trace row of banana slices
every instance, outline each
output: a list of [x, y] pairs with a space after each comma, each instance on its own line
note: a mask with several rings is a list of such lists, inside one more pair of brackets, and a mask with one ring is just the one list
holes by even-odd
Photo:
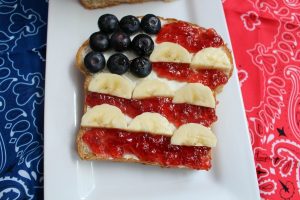
[[196, 123], [188, 123], [183, 125], [176, 129], [166, 118], [161, 115], [157, 113], [153, 113], [147, 112], [141, 114], [130, 120], [126, 120], [126, 117], [119, 108], [108, 104], [103, 104], [95, 106], [87, 111], [82, 117], [81, 126], [86, 127], [116, 128], [132, 132], [144, 132], [154, 134], [170, 136], [171, 138], [171, 144], [175, 145], [192, 146], [202, 146], [215, 147], [217, 140], [211, 129]]
[[180, 45], [175, 43], [168, 42], [164, 42], [155, 46], [154, 50], [150, 56], [150, 62], [165, 62], [186, 63], [190, 63], [190, 67], [196, 69], [202, 69], [206, 68], [213, 69], [219, 69], [225, 72], [229, 72], [231, 70], [232, 66], [230, 58], [226, 52], [225, 47], [216, 47], [218, 48], [213, 47], [205, 48], [201, 50], [195, 54], [191, 54], [190, 52]]
[[170, 88], [166, 82], [161, 81], [157, 79], [145, 79], [140, 82], [134, 86], [132, 81], [120, 75], [108, 73], [98, 73], [93, 76], [88, 85], [88, 91], [107, 94], [114, 96], [130, 99], [132, 98], [137, 99], [141, 99], [151, 97], [173, 97], [173, 103], [185, 103], [212, 108], [215, 108], [215, 104], [216, 104], [213, 92], [210, 88], [200, 83], [187, 83], [182, 87], [174, 91]]

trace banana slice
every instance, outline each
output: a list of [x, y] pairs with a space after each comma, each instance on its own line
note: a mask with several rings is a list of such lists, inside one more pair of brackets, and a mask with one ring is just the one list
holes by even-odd
[[150, 61], [153, 62], [167, 62], [186, 63], [191, 63], [191, 54], [183, 47], [178, 44], [169, 42], [164, 42], [155, 46], [154, 50], [150, 56]]
[[107, 94], [119, 97], [130, 99], [133, 91], [133, 83], [128, 79], [116, 74], [106, 73], [99, 73], [95, 75], [94, 75], [88, 86], [88, 90], [92, 92], [95, 92]]
[[121, 111], [120, 109], [114, 106], [107, 104], [101, 104], [103, 105], [98, 105], [88, 110], [83, 116], [81, 122], [81, 126], [92, 127], [99, 127], [114, 128], [125, 129], [127, 128], [127, 124], [125, 116]]
[[200, 83], [189, 83], [184, 86], [176, 91], [173, 99], [173, 103], [187, 103], [206, 107], [215, 108], [215, 99], [212, 90], [208, 87]]
[[208, 47], [210, 48], [205, 48], [196, 53], [192, 60], [191, 65], [192, 68], [199, 69], [203, 68], [216, 69], [220, 69], [226, 71], [230, 71], [231, 69], [231, 64], [229, 56], [226, 53], [224, 48], [222, 47], [216, 48], [212, 47]]
[[157, 113], [155, 113], [145, 112], [140, 115], [136, 116], [131, 122], [128, 127], [129, 130], [133, 131], [137, 131], [146, 132], [154, 134], [166, 135], [170, 136], [173, 134], [174, 126], [172, 126], [166, 118], [161, 115]]
[[213, 133], [210, 128], [205, 127], [200, 124], [192, 123], [188, 123], [190, 124], [185, 124], [181, 126], [176, 130], [171, 138], [171, 144], [175, 145], [192, 146], [200, 146], [215, 147], [217, 142], [216, 136]]
[[135, 98], [144, 98], [158, 96], [170, 97], [174, 96], [174, 93], [170, 88], [165, 82], [153, 79], [146, 79], [142, 81], [141, 81], [134, 89], [132, 97]]

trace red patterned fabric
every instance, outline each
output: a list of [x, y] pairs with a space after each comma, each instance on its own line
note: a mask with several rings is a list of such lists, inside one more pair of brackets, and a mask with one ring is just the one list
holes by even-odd
[[228, 25], [240, 81], [250, 132], [261, 196], [264, 199], [279, 199], [300, 200], [300, 182], [300, 81], [300, 0], [223, 0], [223, 3]]

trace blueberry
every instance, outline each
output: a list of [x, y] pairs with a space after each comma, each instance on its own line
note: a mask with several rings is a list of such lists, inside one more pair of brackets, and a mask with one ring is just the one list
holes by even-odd
[[117, 33], [113, 33], [110, 39], [110, 43], [112, 48], [113, 48], [117, 51], [123, 51], [128, 49], [131, 43], [130, 37], [125, 33], [123, 32], [115, 32]]
[[100, 52], [100, 51], [104, 51], [108, 49], [109, 47], [109, 39], [107, 35], [103, 33], [99, 32], [96, 32], [94, 33], [90, 36], [89, 43], [92, 50]]
[[151, 63], [147, 58], [143, 57], [138, 57], [133, 60], [132, 61], [130, 65], [130, 69], [131, 73], [138, 77], [143, 78], [147, 76], [151, 73], [152, 68], [152, 64]]
[[128, 71], [129, 65], [129, 60], [124, 54], [120, 53], [116, 53], [109, 57], [109, 58], [107, 62], [107, 66], [110, 72], [115, 74], [119, 74], [119, 75], [123, 74]]
[[128, 15], [124, 17], [120, 20], [120, 27], [125, 33], [130, 34], [136, 33], [140, 28], [140, 22], [138, 18], [134, 16], [130, 15]]
[[100, 29], [100, 31], [102, 31], [109, 34], [110, 33], [111, 33], [118, 29], [119, 25], [119, 21], [118, 21], [117, 17], [111, 14], [105, 14], [101, 16], [100, 17], [98, 20], [98, 25]]
[[136, 53], [137, 54], [141, 56], [149, 56], [152, 52], [154, 48], [154, 43], [151, 37], [145, 34], [140, 34], [136, 36], [135, 36], [132, 42], [132, 48]]
[[98, 72], [103, 69], [104, 69], [105, 65], [105, 59], [102, 53], [98, 52], [91, 51], [93, 52], [90, 52], [85, 56], [84, 61], [85, 66], [89, 72], [94, 73]]
[[154, 34], [158, 33], [161, 28], [161, 22], [159, 18], [152, 14], [148, 14], [144, 16], [141, 21], [141, 26], [144, 31], [149, 34]]

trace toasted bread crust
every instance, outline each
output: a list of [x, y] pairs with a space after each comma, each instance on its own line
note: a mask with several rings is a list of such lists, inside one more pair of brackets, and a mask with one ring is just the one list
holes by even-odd
[[[103, 8], [118, 5], [123, 3], [130, 4], [137, 3], [141, 3], [150, 1], [154, 1], [152, 0], [80, 0], [80, 2], [84, 7], [88, 9], [92, 9]], [[161, 0], [167, 2], [171, 0]]]
[[[78, 132], [76, 141], [77, 143], [77, 150], [79, 155], [81, 159], [86, 160], [107, 160], [119, 162], [124, 162], [139, 163], [149, 165], [160, 165], [157, 163], [147, 162], [139, 160], [128, 158], [115, 159], [109, 158], [104, 155], [97, 155], [92, 152], [87, 145], [83, 142], [82, 137], [85, 132], [88, 129], [86, 128], [81, 127]], [[86, 51], [89, 51], [89, 40], [86, 40], [81, 46], [77, 52], [76, 57], [76, 66], [83, 74], [85, 79], [84, 82], [83, 88], [85, 98], [88, 91], [88, 85], [91, 80], [92, 74], [91, 74], [85, 69], [84, 64], [83, 62]], [[229, 79], [232, 74], [233, 70], [233, 60], [231, 52], [225, 44], [223, 47], [224, 48], [227, 55], [229, 56], [232, 68], [230, 70], [228, 74]], [[167, 23], [170, 23], [178, 21], [180, 21], [179, 20], [171, 18], [163, 18], [159, 18]], [[224, 85], [220, 85], [215, 91], [217, 93], [221, 91], [222, 91]], [[83, 108], [84, 114], [87, 110], [87, 106], [84, 101]], [[198, 25], [190, 23], [191, 25], [199, 27]], [[171, 166], [169, 167], [174, 168], [178, 168], [180, 167]], [[211, 152], [210, 150], [209, 155], [211, 158]], [[186, 168], [187, 167], [179, 166], [182, 168]], [[162, 167], [167, 168], [166, 166], [160, 166]]]

